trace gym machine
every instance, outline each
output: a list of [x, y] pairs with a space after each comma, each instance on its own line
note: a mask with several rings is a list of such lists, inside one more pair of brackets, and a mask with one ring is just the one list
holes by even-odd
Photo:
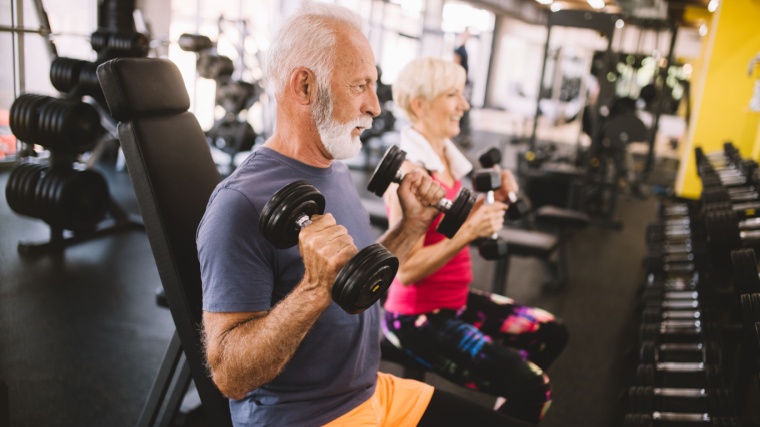
[[[229, 156], [229, 162], [222, 171], [222, 175], [229, 175], [237, 165], [234, 157], [239, 153], [251, 150], [258, 141], [262, 138], [245, 118], [246, 113], [262, 96], [263, 91], [258, 82], [251, 83], [232, 77], [236, 72], [232, 61], [229, 57], [218, 54], [215, 43], [204, 35], [182, 34], [179, 39], [178, 43], [181, 49], [189, 52], [193, 52], [197, 54], [196, 69], [201, 78], [212, 80], [216, 83], [216, 90], [215, 103], [224, 109], [224, 115], [219, 119], [205, 132], [210, 146], [220, 150]], [[237, 74], [241, 75], [245, 70], [238, 70]]]

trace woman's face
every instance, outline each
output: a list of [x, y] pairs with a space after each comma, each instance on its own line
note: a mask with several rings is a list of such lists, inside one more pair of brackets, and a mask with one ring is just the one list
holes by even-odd
[[464, 86], [463, 85], [451, 88], [443, 92], [430, 101], [423, 101], [423, 107], [421, 112], [418, 116], [421, 123], [432, 135], [442, 138], [452, 138], [456, 136], [460, 133], [460, 120], [464, 112], [470, 108], [468, 103], [463, 94]]

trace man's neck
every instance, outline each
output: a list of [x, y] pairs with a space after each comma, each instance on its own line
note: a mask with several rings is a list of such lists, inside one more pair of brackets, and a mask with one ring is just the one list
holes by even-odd
[[286, 134], [277, 132], [265, 142], [265, 146], [283, 155], [294, 159], [311, 166], [322, 168], [326, 168], [332, 165], [333, 160], [324, 152], [318, 137], [309, 140], [304, 136], [298, 133]]

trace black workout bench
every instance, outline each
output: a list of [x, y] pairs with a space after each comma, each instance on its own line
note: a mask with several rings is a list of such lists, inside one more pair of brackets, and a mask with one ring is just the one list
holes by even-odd
[[586, 228], [590, 221], [588, 214], [575, 210], [562, 208], [550, 205], [546, 205], [537, 209], [534, 214], [534, 221], [536, 225], [549, 231], [557, 236], [558, 240], [558, 249], [555, 267], [554, 276], [549, 286], [553, 288], [563, 287], [567, 279], [567, 252], [566, 245], [567, 235], [570, 230], [578, 230]]

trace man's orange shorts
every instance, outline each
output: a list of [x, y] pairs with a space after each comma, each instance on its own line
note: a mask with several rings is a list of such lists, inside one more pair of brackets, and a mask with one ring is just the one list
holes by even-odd
[[431, 399], [434, 389], [431, 385], [417, 381], [395, 377], [389, 374], [378, 372], [376, 391], [369, 399], [348, 413], [325, 425], [325, 427], [395, 426], [393, 427], [416, 426], [424, 413]]

